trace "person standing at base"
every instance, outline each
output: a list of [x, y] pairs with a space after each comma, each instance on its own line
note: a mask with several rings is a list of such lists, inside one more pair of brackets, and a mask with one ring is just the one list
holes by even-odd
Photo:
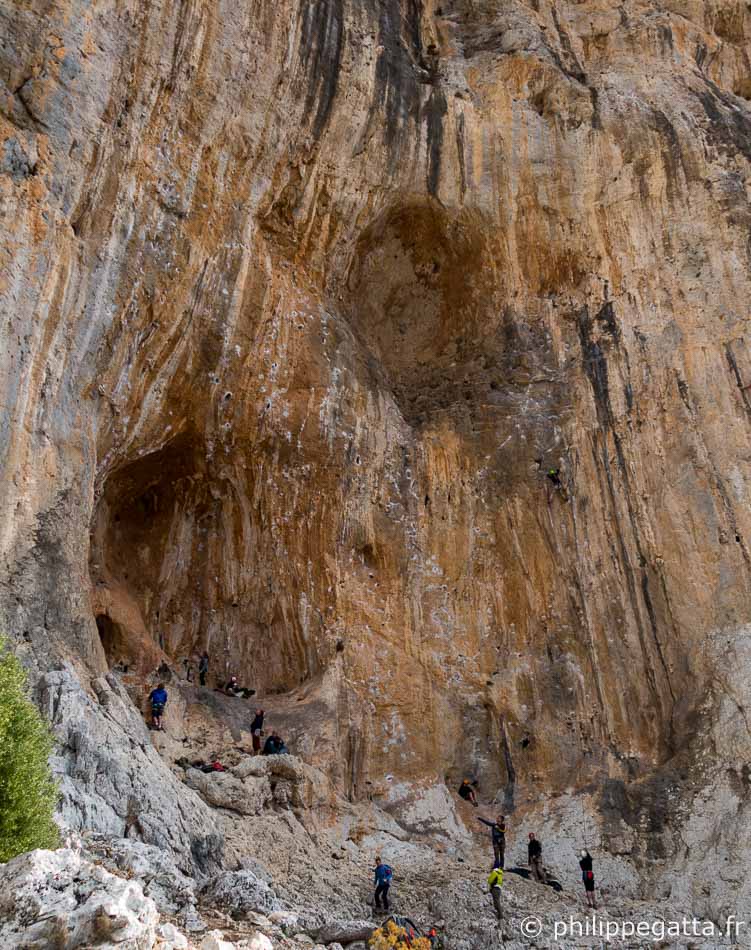
[[163, 731], [162, 718], [165, 706], [167, 705], [168, 695], [163, 682], [159, 683], [157, 687], [150, 693], [149, 698], [151, 704], [152, 724], [152, 728], [159, 731]]
[[499, 866], [495, 866], [488, 878], [488, 886], [491, 894], [496, 915], [499, 922], [502, 918], [501, 888], [503, 881], [503, 869]]
[[374, 902], [375, 909], [380, 909], [382, 904], [384, 910], [388, 912], [389, 906], [388, 893], [393, 876], [393, 872], [390, 866], [383, 863], [379, 855], [376, 859], [376, 865], [374, 871], [374, 881], [375, 885]]
[[505, 841], [506, 827], [505, 816], [499, 815], [495, 821], [490, 821], [478, 816], [478, 821], [492, 829], [492, 841], [494, 852], [494, 868], [504, 868], [505, 862]]
[[579, 863], [582, 873], [582, 879], [584, 884], [587, 903], [592, 909], [596, 909], [595, 894], [595, 884], [593, 870], [593, 860], [587, 849], [583, 849], [580, 853], [580, 858]]
[[209, 656], [208, 652], [204, 651], [199, 660], [198, 667], [200, 685], [205, 687], [209, 664]]
[[547, 876], [544, 869], [542, 861], [542, 847], [540, 841], [536, 838], [534, 833], [530, 832], [528, 846], [528, 863], [533, 879], [540, 883], [547, 883]]
[[265, 713], [263, 709], [256, 709], [255, 716], [251, 724], [252, 745], [253, 755], [258, 755], [261, 751], [261, 740]]

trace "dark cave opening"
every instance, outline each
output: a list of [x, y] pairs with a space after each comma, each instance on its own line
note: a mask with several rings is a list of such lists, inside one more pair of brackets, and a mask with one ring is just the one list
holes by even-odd
[[[162, 649], [170, 650], [168, 621], [174, 617], [177, 609], [171, 596], [165, 597], [165, 589], [184, 587], [191, 572], [192, 550], [175, 549], [181, 515], [187, 514], [188, 519], [200, 518], [204, 512], [205, 494], [195, 461], [197, 454], [196, 440], [186, 432], [161, 449], [130, 461], [110, 474], [105, 483], [93, 518], [90, 563], [97, 627], [110, 667], [114, 662], [154, 669], [164, 660]], [[170, 559], [184, 562], [188, 569], [184, 582], [179, 571], [169, 572]]]
[[[390, 208], [362, 232], [348, 277], [350, 322], [366, 353], [365, 359], [376, 387], [392, 394], [405, 421], [417, 429], [447, 425], [466, 437], [487, 441], [493, 447], [509, 436], [508, 463], [521, 479], [527, 475], [518, 464], [517, 423], [523, 417], [526, 443], [549, 442], [550, 417], [559, 415], [570, 396], [563, 383], [549, 368], [556, 364], [544, 315], [516, 311], [508, 284], [507, 251], [498, 241], [497, 228], [476, 210], [451, 211], [429, 202], [414, 202]], [[538, 381], [530, 393], [531, 380]]]
[[94, 612], [108, 664], [123, 662], [143, 673], [157, 670], [166, 662], [176, 676], [196, 667], [203, 650], [210, 652], [209, 686], [220, 685], [236, 674], [242, 683], [260, 691], [286, 692], [320, 673], [314, 650], [290, 624], [289, 612], [279, 606], [285, 592], [275, 580], [274, 537], [266, 532], [263, 508], [247, 504], [254, 482], [231, 481], [213, 470], [202, 435], [186, 431], [157, 451], [134, 458], [108, 475], [94, 514], [90, 560]]
[[96, 616], [96, 625], [99, 636], [108, 664], [110, 668], [117, 663], [123, 662], [127, 665], [126, 657], [127, 653], [124, 649], [126, 642], [121, 629], [107, 614], [100, 614]]
[[489, 229], [477, 215], [451, 214], [432, 204], [424, 203], [393, 208], [363, 233], [349, 281], [352, 297], [352, 324], [383, 371], [383, 383], [392, 391], [406, 421], [419, 426], [437, 413], [458, 409], [463, 413], [481, 391], [486, 393], [497, 359], [494, 325], [503, 309], [497, 253], [490, 248]]

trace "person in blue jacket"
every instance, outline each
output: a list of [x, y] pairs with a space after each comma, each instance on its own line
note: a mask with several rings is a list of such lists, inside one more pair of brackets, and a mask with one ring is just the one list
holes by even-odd
[[375, 886], [374, 904], [376, 909], [380, 909], [382, 900], [384, 910], [389, 911], [388, 891], [393, 877], [393, 872], [390, 866], [384, 864], [379, 855], [376, 859], [376, 866], [374, 870], [374, 880]]
[[162, 717], [168, 698], [167, 692], [163, 683], [159, 683], [157, 687], [150, 693], [149, 699], [151, 704], [152, 722], [152, 728], [163, 732]]

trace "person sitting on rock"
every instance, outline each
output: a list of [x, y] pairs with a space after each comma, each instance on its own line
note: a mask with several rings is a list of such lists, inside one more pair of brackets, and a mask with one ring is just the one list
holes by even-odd
[[224, 692], [229, 695], [236, 697], [241, 696], [241, 689], [238, 683], [238, 679], [236, 675], [232, 675], [224, 686]]
[[252, 739], [252, 744], [253, 756], [261, 752], [261, 739], [265, 714], [263, 709], [258, 708], [255, 713], [255, 717], [252, 722], [250, 728]]
[[267, 738], [263, 748], [263, 755], [273, 755], [282, 754], [281, 749], [286, 748], [281, 737], [274, 732], [267, 737]]
[[237, 676], [233, 675], [228, 680], [224, 687], [224, 692], [229, 695], [235, 696], [239, 695], [239, 689]]
[[168, 700], [168, 695], [163, 682], [159, 683], [157, 687], [150, 693], [149, 698], [151, 704], [152, 728], [159, 731], [163, 731], [162, 718], [164, 710]]
[[266, 737], [266, 740], [263, 745], [263, 755], [277, 755], [279, 750], [279, 744], [282, 740], [276, 734], [272, 732], [271, 735]]
[[393, 876], [393, 872], [390, 866], [383, 863], [379, 855], [376, 859], [376, 865], [374, 869], [374, 881], [375, 885], [374, 902], [375, 909], [380, 909], [382, 904], [384, 910], [388, 912], [389, 908], [388, 893]]
[[238, 684], [237, 676], [233, 675], [226, 684], [224, 688], [224, 692], [229, 695], [239, 698], [248, 698], [255, 694], [256, 690], [240, 686]]
[[459, 796], [472, 803], [474, 807], [478, 807], [478, 804], [475, 792], [469, 779], [465, 778], [462, 782], [458, 790]]

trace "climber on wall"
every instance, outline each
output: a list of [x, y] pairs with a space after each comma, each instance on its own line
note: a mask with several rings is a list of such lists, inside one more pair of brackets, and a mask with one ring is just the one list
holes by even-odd
[[488, 878], [488, 887], [491, 894], [496, 915], [499, 921], [502, 919], [501, 890], [503, 879], [503, 870], [501, 866], [496, 865]]
[[255, 716], [251, 724], [250, 729], [252, 737], [252, 744], [253, 756], [261, 752], [261, 739], [265, 714], [263, 709], [257, 708], [255, 714]]
[[492, 841], [494, 852], [494, 868], [504, 868], [505, 860], [505, 841], [506, 827], [505, 816], [499, 815], [494, 822], [478, 816], [477, 820], [492, 829]]
[[389, 910], [388, 892], [393, 878], [393, 872], [391, 867], [383, 863], [379, 855], [376, 859], [376, 865], [374, 869], [374, 881], [375, 885], [374, 902], [375, 909], [380, 909], [382, 904], [385, 911]]
[[151, 727], [156, 730], [163, 731], [162, 718], [163, 712], [168, 700], [168, 695], [163, 682], [159, 683], [157, 687], [150, 693], [149, 698], [151, 705], [151, 710], [152, 720]]
[[459, 796], [463, 798], [463, 799], [472, 803], [474, 807], [478, 807], [478, 804], [475, 791], [469, 779], [465, 777], [459, 787], [458, 792]]
[[528, 846], [528, 864], [533, 877], [537, 881], [541, 883], [547, 883], [547, 875], [543, 866], [542, 859], [542, 845], [533, 832], [530, 832]]
[[587, 903], [591, 908], [596, 909], [595, 896], [595, 886], [593, 870], [593, 860], [587, 849], [583, 849], [580, 853], [580, 858], [579, 863], [582, 873], [582, 879], [584, 884]]
[[[565, 501], [567, 494], [564, 485], [562, 481], [560, 468], [551, 466], [547, 468], [543, 468], [543, 461], [540, 457], [534, 460], [540, 472], [544, 472], [545, 476], [552, 485], [554, 490], [559, 492]], [[548, 501], [550, 501], [550, 492], [548, 495]]]
[[205, 650], [199, 660], [198, 666], [199, 680], [201, 686], [205, 686], [209, 665], [209, 654]]
[[[560, 477], [560, 469], [556, 467], [552, 467], [545, 469], [545, 476], [558, 491], [564, 487]], [[539, 471], [543, 471], [543, 459], [538, 457], [535, 461]]]

